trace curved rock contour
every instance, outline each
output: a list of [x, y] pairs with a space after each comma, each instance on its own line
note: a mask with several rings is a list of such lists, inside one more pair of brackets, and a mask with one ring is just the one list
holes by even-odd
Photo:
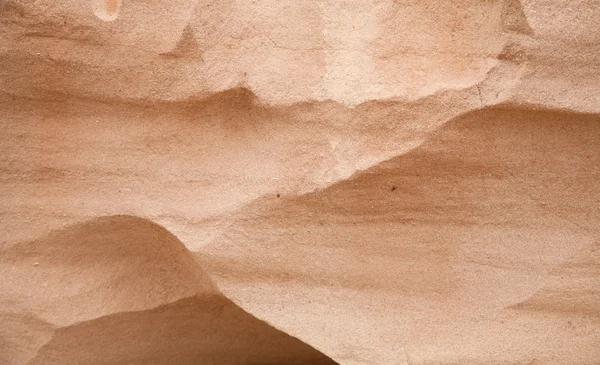
[[0, 334], [0, 363], [5, 364], [228, 364], [296, 364], [335, 365], [333, 361], [313, 348], [253, 317], [222, 295], [180, 241], [163, 228], [149, 221], [131, 216], [115, 216], [97, 219], [61, 230], [41, 239], [15, 245], [0, 252], [0, 269], [3, 279], [0, 294], [0, 318], [3, 324]]
[[[594, 252], [599, 233], [600, 161], [598, 115], [512, 109], [484, 109], [456, 118], [431, 135], [421, 146], [317, 192], [296, 196], [273, 196], [254, 202], [230, 217], [229, 229], [201, 251], [206, 266], [225, 293], [256, 315], [319, 347], [340, 363], [366, 363], [389, 364], [407, 357], [412, 364], [452, 364], [527, 363], [535, 360], [541, 364], [591, 364], [599, 354], [596, 340], [600, 327], [594, 305], [598, 303], [597, 256]], [[272, 311], [274, 303], [284, 311]]]

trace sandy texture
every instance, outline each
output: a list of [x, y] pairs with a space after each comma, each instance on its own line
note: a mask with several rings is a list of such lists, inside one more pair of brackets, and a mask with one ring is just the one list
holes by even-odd
[[[600, 357], [600, 292], [598, 251], [600, 212], [600, 2], [585, 0], [333, 0], [329, 1], [37, 0], [0, 0], [0, 335], [0, 363], [5, 364], [165, 364], [331, 363], [313, 347], [342, 364], [597, 364]], [[227, 299], [289, 334], [278, 331], [243, 311]]]
[[[583, 0], [558, 3], [554, 1], [480, 0], [342, 1], [287, 1], [266, 0], [253, 2], [229, 0], [212, 3], [193, 1], [130, 1], [121, 6], [113, 1], [87, 0], [87, 7], [74, 0], [57, 3], [50, 0], [35, 1], [2, 0], [1, 62], [12, 66], [3, 68], [2, 78], [10, 94], [31, 97], [55, 95], [136, 101], [176, 100], [193, 99], [237, 87], [246, 87], [256, 94], [261, 102], [276, 105], [329, 100], [349, 106], [375, 100], [415, 100], [449, 90], [460, 91], [475, 85], [489, 85], [488, 103], [503, 98], [556, 107], [597, 110], [597, 98], [599, 47], [597, 42], [600, 7], [597, 3]], [[116, 6], [118, 17], [111, 22], [102, 22], [93, 13], [111, 17]], [[503, 72], [510, 82], [497, 76]]]
[[[251, 204], [232, 217], [231, 228], [211, 246], [203, 250], [211, 272], [225, 292], [261, 318], [269, 318], [275, 325], [313, 343], [340, 363], [391, 363], [406, 355], [415, 364], [473, 364], [526, 363], [594, 364], [600, 355], [600, 287], [597, 249], [600, 227], [600, 152], [597, 143], [600, 137], [598, 116], [555, 112], [493, 109], [478, 111], [449, 122], [420, 147], [315, 193], [291, 197], [269, 197]], [[320, 318], [325, 313], [330, 320], [316, 328], [306, 318]], [[287, 311], [272, 312], [274, 302]]]
[[0, 364], [258, 364], [302, 364], [329, 365], [335, 363], [309, 346], [255, 318], [221, 295], [190, 252], [172, 235], [161, 227], [145, 220], [129, 216], [114, 216], [97, 219], [58, 231], [38, 240], [17, 244], [0, 252], [0, 268], [3, 280], [0, 292], [0, 318], [4, 326], [0, 331]]

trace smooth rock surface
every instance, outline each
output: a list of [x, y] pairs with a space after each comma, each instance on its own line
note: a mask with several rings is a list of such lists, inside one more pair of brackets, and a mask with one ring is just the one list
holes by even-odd
[[54, 232], [38, 240], [21, 243], [0, 251], [0, 272], [3, 278], [0, 293], [0, 364], [7, 364], [296, 364], [335, 365], [333, 361], [309, 346], [255, 318], [221, 295], [199, 264], [181, 242], [163, 228], [146, 220], [130, 216], [114, 216], [100, 218]]
[[[370, 364], [596, 364], [600, 356], [600, 279], [598, 253], [600, 210], [600, 2], [585, 0], [405, 0], [258, 1], [106, 0], [0, 0], [0, 304], [0, 364], [129, 363], [226, 363], [223, 353], [231, 354], [230, 363], [311, 363]], [[219, 317], [217, 308], [228, 308], [229, 317]]]
[[[490, 109], [474, 112], [447, 123], [419, 147], [317, 192], [299, 196], [268, 197], [248, 205], [230, 218], [229, 229], [202, 252], [211, 273], [225, 292], [260, 318], [268, 318], [277, 326], [314, 344], [341, 363], [392, 363], [406, 355], [415, 364], [464, 364], [533, 363], [592, 364], [600, 357], [600, 262], [597, 255], [600, 226], [600, 158], [598, 116], [544, 111]], [[325, 324], [318, 321], [324, 314], [329, 319]], [[272, 311], [274, 303], [284, 311]]]

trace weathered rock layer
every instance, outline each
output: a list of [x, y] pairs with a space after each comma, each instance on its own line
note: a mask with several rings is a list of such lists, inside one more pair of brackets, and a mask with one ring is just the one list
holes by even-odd
[[159, 364], [305, 364], [334, 365], [333, 361], [309, 346], [253, 317], [220, 294], [189, 251], [171, 234], [163, 228], [146, 220], [126, 215], [101, 218], [61, 230], [38, 240], [20, 243], [0, 251], [0, 272], [3, 278], [0, 293], [0, 364]]
[[[598, 259], [600, 175], [600, 1], [505, 0], [189, 1], [177, 0], [0, 0], [0, 271], [0, 364], [118, 363], [221, 363], [225, 352], [233, 363], [331, 363], [324, 355], [247, 314], [219, 294], [216, 285], [247, 310], [345, 364], [594, 364], [600, 356]], [[148, 219], [125, 217], [92, 219], [124, 213]], [[216, 286], [196, 263], [200, 259]]]

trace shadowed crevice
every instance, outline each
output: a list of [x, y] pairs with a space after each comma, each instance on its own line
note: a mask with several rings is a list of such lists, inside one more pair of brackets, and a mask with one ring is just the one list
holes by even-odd
[[246, 312], [221, 294], [195, 258], [173, 234], [151, 221], [133, 216], [122, 215], [98, 218], [55, 231], [36, 240], [18, 243], [0, 250], [0, 319], [5, 323], [0, 335], [0, 363], [22, 363], [19, 359], [32, 359], [28, 364], [148, 364], [291, 365], [295, 364], [334, 365], [333, 360], [301, 341], [265, 323]]
[[210, 364], [228, 365], [241, 364], [288, 365], [335, 365], [334, 361], [303, 342], [255, 318], [222, 296], [188, 298], [150, 310], [115, 314], [77, 324], [58, 330], [50, 342], [41, 348], [31, 365], [76, 363], [81, 364]]

